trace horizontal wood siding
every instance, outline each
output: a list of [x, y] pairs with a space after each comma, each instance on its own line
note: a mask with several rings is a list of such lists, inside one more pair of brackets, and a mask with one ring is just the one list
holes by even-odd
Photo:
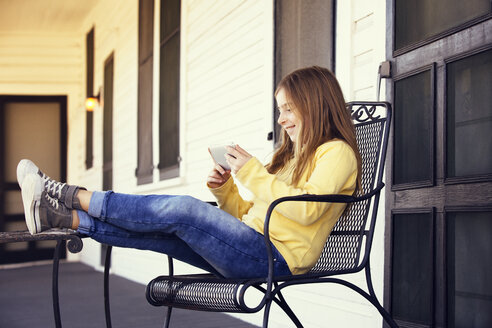
[[263, 157], [272, 149], [272, 145], [266, 138], [272, 108], [268, 100], [272, 92], [272, 87], [265, 88], [265, 79], [273, 64], [265, 65], [265, 57], [271, 57], [272, 49], [272, 40], [266, 39], [265, 29], [271, 28], [273, 21], [265, 21], [265, 1], [239, 1], [191, 2], [184, 6], [187, 17], [186, 36], [186, 100], [186, 126], [187, 174], [186, 178], [190, 190], [201, 190], [199, 196], [211, 199], [211, 195], [204, 188], [204, 181], [212, 164], [207, 150], [207, 146], [235, 142], [254, 154]]
[[[138, 40], [137, 33], [138, 13], [136, 4], [101, 0], [84, 22], [83, 32], [95, 27], [95, 92], [102, 84], [104, 59], [114, 50], [114, 70], [113, 165], [114, 172], [113, 187], [114, 191], [141, 194], [155, 193], [188, 194], [206, 200], [214, 198], [205, 186], [205, 179], [213, 164], [206, 148], [211, 145], [236, 142], [262, 160], [266, 160], [274, 145], [266, 139], [272, 123], [273, 93], [272, 75], [273, 69], [272, 4], [264, 1], [182, 1], [181, 49], [180, 146], [182, 159], [179, 178], [159, 181], [157, 168], [154, 175], [154, 183], [137, 187], [135, 175], [137, 148], [137, 62]], [[116, 248], [113, 253], [113, 272], [143, 283], [148, 282], [153, 275], [165, 273], [165, 257], [152, 253]], [[102, 110], [96, 110], [94, 116], [94, 168], [87, 171], [81, 165], [71, 177], [91, 189], [101, 189], [102, 182]], [[159, 54], [154, 52], [153, 128], [154, 132], [154, 161], [158, 161], [158, 113], [159, 103], [158, 90]], [[81, 257], [84, 262], [98, 267], [99, 247], [88, 239]], [[158, 51], [160, 1], [156, 1], [154, 49]], [[177, 264], [177, 272], [197, 272], [196, 268], [183, 264]], [[77, 135], [73, 137], [83, 144], [83, 139]]]

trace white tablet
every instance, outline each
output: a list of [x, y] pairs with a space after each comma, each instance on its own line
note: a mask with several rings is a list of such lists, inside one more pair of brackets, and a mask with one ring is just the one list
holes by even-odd
[[[214, 161], [224, 168], [226, 170], [231, 170], [231, 169], [226, 160], [225, 155], [226, 154], [227, 154], [226, 146], [214, 146], [209, 148]], [[234, 147], [233, 143], [231, 146]]]

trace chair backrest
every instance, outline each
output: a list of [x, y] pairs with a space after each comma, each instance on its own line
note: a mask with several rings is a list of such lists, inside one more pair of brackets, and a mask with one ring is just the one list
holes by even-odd
[[[342, 273], [357, 271], [364, 267], [369, 255], [373, 237], [379, 199], [379, 192], [369, 199], [351, 204], [339, 219], [333, 229], [326, 243], [321, 256], [315, 266], [311, 269], [310, 273], [317, 274], [336, 271]], [[391, 119], [391, 104], [384, 102], [353, 102], [346, 104], [352, 116], [355, 125], [357, 142], [362, 159], [362, 190], [359, 190], [355, 196], [360, 196], [370, 193], [383, 183], [384, 163]]]

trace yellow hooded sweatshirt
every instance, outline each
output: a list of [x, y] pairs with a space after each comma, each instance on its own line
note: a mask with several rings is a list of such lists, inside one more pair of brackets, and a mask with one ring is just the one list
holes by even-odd
[[[295, 187], [291, 184], [294, 165], [293, 159], [279, 172], [275, 174], [268, 173], [265, 167], [253, 156], [236, 174], [235, 178], [253, 194], [253, 201], [245, 201], [239, 194], [233, 179], [229, 179], [225, 184], [218, 188], [209, 188], [216, 198], [221, 209], [238, 218], [244, 223], [263, 234], [264, 221], [269, 204], [277, 198], [305, 194], [337, 194], [352, 195], [356, 187], [357, 173], [357, 162], [355, 154], [349, 145], [343, 141], [335, 139], [318, 147], [308, 170], [304, 172], [299, 182]], [[338, 219], [345, 209], [346, 204], [309, 202], [285, 202], [276, 206], [270, 221], [270, 234], [272, 242], [285, 259], [292, 274], [300, 274], [308, 272], [318, 260], [328, 236]]]

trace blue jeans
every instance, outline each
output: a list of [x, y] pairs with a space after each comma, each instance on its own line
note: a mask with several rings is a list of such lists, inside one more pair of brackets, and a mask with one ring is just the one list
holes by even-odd
[[[88, 213], [78, 210], [80, 221], [78, 231], [89, 236], [99, 242], [114, 246], [156, 251], [223, 277], [246, 278], [266, 277], [268, 272], [268, 259], [263, 235], [226, 212], [214, 206], [189, 196], [151, 195], [129, 195], [109, 191], [105, 192], [94, 192], [91, 199]], [[290, 271], [283, 257], [272, 244], [274, 259], [274, 275], [291, 275]]]

